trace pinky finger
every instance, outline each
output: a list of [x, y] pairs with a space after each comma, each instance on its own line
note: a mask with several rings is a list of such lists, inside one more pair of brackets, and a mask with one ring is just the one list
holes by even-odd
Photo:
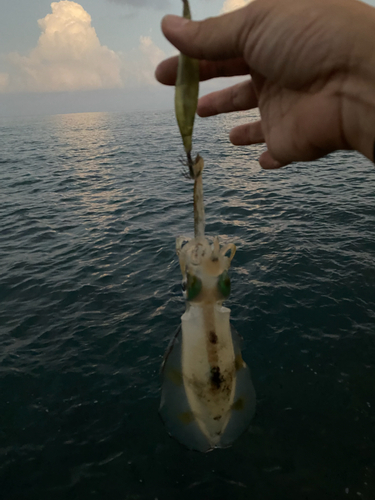
[[272, 157], [268, 150], [264, 152], [260, 156], [259, 160], [260, 166], [264, 169], [278, 169], [285, 165], [282, 164], [276, 160]]

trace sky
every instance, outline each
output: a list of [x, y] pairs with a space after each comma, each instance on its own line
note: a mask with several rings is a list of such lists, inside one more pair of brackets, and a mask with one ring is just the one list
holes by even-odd
[[[182, 14], [181, 0], [62, 0], [53, 2], [46, 0], [0, 0], [1, 9], [0, 24], [0, 116], [46, 114], [97, 111], [155, 110], [172, 108], [173, 104], [173, 89], [164, 87], [157, 83], [154, 78], [155, 66], [163, 59], [178, 52], [164, 38], [160, 29], [160, 21], [166, 13]], [[251, 0], [189, 0], [194, 19], [201, 19], [242, 7]], [[224, 85], [222, 81], [202, 83], [202, 93]], [[375, 0], [367, 2], [375, 4]]]

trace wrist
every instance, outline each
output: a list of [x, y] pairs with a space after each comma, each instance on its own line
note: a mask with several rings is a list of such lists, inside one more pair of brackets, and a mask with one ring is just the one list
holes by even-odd
[[365, 4], [361, 4], [363, 12], [362, 22], [355, 20], [356, 27], [360, 29], [360, 33], [357, 36], [353, 45], [348, 73], [343, 89], [343, 99], [342, 114], [343, 132], [350, 147], [360, 152], [373, 162], [374, 160], [375, 121], [375, 9]]
[[342, 117], [343, 131], [346, 141], [351, 149], [356, 150], [363, 154], [372, 161], [374, 161], [375, 121], [375, 78], [370, 81], [361, 80], [356, 78], [352, 78], [347, 83], [344, 92], [342, 111]]

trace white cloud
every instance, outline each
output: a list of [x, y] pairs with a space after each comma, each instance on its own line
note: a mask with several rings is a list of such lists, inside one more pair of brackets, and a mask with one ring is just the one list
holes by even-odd
[[140, 47], [141, 51], [151, 63], [154, 67], [155, 66], [160, 63], [166, 56], [164, 52], [160, 48], [155, 45], [150, 36], [140, 36]]
[[167, 56], [153, 41], [150, 36], [141, 36], [139, 46], [125, 53], [117, 53], [100, 43], [94, 27], [91, 24], [91, 16], [78, 3], [67, 0], [51, 3], [52, 12], [38, 22], [41, 32], [37, 45], [26, 56], [15, 52], [0, 58], [0, 62], [8, 71], [0, 71], [0, 93], [9, 92], [48, 92], [105, 89], [146, 86], [156, 84], [154, 73], [156, 65]]
[[4, 92], [7, 88], [9, 84], [9, 75], [6, 73], [0, 73], [0, 92]]
[[229, 12], [243, 7], [248, 4], [252, 0], [225, 0], [223, 7], [222, 6], [221, 14]]
[[156, 9], [164, 9], [170, 6], [170, 4], [169, 0], [109, 0], [113, 2], [124, 5], [130, 5], [134, 7], [147, 7], [149, 6]]
[[157, 85], [154, 74], [157, 64], [167, 57], [164, 51], [163, 51], [155, 44], [150, 36], [141, 36], [139, 40], [139, 46], [128, 53], [123, 54], [123, 79], [127, 87], [133, 88], [141, 86]]
[[0, 90], [17, 91], [61, 91], [87, 89], [114, 88], [122, 86], [121, 73], [121, 60], [118, 54], [106, 47], [101, 45], [95, 30], [91, 25], [91, 18], [81, 5], [69, 0], [51, 3], [52, 13], [37, 22], [42, 31], [36, 47], [26, 56], [15, 53], [9, 54], [8, 59], [10, 70], [8, 75], [0, 74]]

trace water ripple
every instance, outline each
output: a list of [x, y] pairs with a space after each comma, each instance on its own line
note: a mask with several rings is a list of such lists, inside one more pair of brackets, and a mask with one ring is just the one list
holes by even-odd
[[190, 498], [192, 490], [196, 500], [231, 498], [320, 498], [341, 498], [349, 487], [347, 498], [375, 498], [374, 436], [375, 267], [374, 198], [375, 173], [370, 163], [359, 155], [343, 151], [327, 157], [320, 163], [296, 164], [277, 172], [262, 172], [256, 162], [263, 147], [233, 148], [226, 134], [235, 125], [257, 117], [251, 113], [197, 120], [196, 148], [206, 159], [204, 178], [208, 233], [238, 246], [232, 269], [233, 293], [229, 302], [235, 327], [244, 339], [244, 357], [251, 367], [258, 398], [258, 411], [249, 432], [230, 450], [203, 456], [187, 452], [167, 436], [157, 416], [160, 363], [183, 311], [175, 236], [192, 234], [192, 185], [181, 174], [178, 158], [181, 145], [172, 113], [117, 115], [94, 113], [18, 120], [1, 127], [0, 214], [0, 317], [1, 443], [0, 454], [1, 488], [6, 500], [59, 497], [151, 499]]

